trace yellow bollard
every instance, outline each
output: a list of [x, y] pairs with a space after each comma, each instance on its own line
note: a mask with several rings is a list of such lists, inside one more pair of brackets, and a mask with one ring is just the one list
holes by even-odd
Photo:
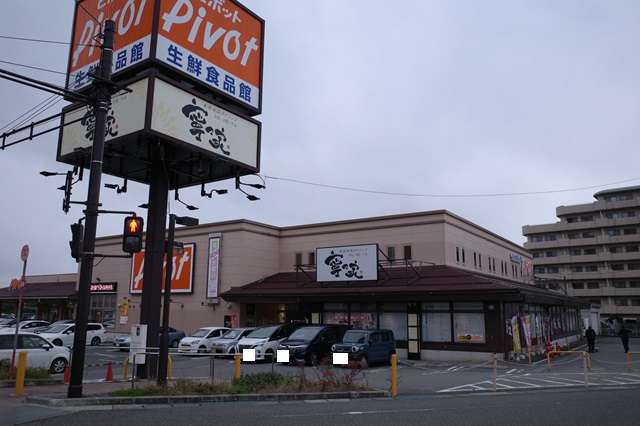
[[19, 352], [18, 366], [15, 385], [15, 396], [22, 395], [23, 391], [25, 376], [27, 356], [27, 351], [24, 350]]
[[171, 379], [172, 369], [172, 361], [170, 356], [168, 356], [168, 379]]
[[124, 362], [123, 376], [123, 380], [127, 381], [127, 371], [129, 359], [129, 357], [127, 357]]
[[391, 358], [391, 396], [394, 397], [397, 395], [397, 355], [393, 354]]
[[236, 353], [235, 358], [235, 366], [234, 377], [235, 379], [239, 379], [240, 377], [240, 373], [241, 355], [238, 353]]

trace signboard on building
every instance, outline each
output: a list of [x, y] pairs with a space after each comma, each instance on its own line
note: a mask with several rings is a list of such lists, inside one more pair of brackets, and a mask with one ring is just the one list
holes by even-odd
[[90, 286], [90, 290], [91, 294], [110, 293], [117, 293], [117, 283], [115, 282], [103, 283], [100, 282], [96, 283], [92, 283]]
[[92, 80], [88, 76], [99, 65], [100, 51], [96, 37], [103, 30], [101, 25], [107, 18], [116, 22], [113, 75], [114, 82], [149, 68], [153, 62], [197, 86], [216, 93], [254, 115], [261, 112], [264, 21], [235, 0], [79, 0], [76, 5], [68, 67], [67, 87], [72, 90], [83, 90], [90, 86]]
[[[183, 254], [178, 254], [174, 251], [172, 268], [171, 289], [171, 293], [193, 293], [193, 287], [194, 262], [195, 248], [195, 243], [184, 244], [184, 249]], [[144, 250], [133, 255], [130, 288], [130, 293], [134, 294], [138, 294], [142, 293], [144, 273]], [[164, 281], [167, 257], [165, 253], [163, 264], [163, 281], [162, 286], [164, 292], [165, 285]]]
[[220, 234], [211, 234], [209, 238], [208, 267], [207, 284], [207, 298], [210, 299], [217, 298], [219, 289], [219, 278], [221, 238]]
[[317, 269], [317, 282], [344, 281], [353, 281], [378, 280], [378, 244], [372, 244], [370, 245], [363, 245], [320, 248], [316, 249]]

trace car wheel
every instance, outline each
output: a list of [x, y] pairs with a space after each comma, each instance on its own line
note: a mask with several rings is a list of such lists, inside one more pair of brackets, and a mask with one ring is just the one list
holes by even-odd
[[91, 341], [91, 346], [99, 346], [101, 342], [99, 337], [93, 337]]
[[67, 364], [67, 361], [63, 358], [56, 358], [52, 363], [50, 367], [50, 370], [51, 374], [59, 374], [63, 373]]
[[198, 352], [199, 354], [203, 354], [207, 352], [207, 350], [205, 346], [202, 346], [198, 348]]
[[170, 348], [178, 348], [179, 344], [179, 340], [176, 340], [172, 341], [170, 346], [172, 347]]
[[359, 368], [364, 369], [368, 368], [369, 365], [368, 360], [366, 355], [362, 355], [358, 358]]
[[307, 360], [309, 365], [314, 366], [318, 365], [319, 364], [319, 360], [318, 356], [316, 352], [312, 352], [308, 354]]
[[51, 342], [55, 345], [58, 346], [62, 346], [63, 344], [62, 340], [60, 339], [55, 339]]

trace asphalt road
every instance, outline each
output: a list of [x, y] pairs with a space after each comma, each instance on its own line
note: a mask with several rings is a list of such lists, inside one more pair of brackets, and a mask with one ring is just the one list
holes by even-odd
[[393, 398], [322, 401], [224, 403], [193, 404], [188, 406], [139, 406], [99, 411], [60, 412], [58, 416], [30, 423], [34, 425], [49, 425], [90, 424], [94, 426], [119, 424], [136, 425], [149, 425], [168, 424], [193, 425], [209, 424], [278, 426], [287, 425], [365, 425], [369, 426], [394, 424], [481, 425], [544, 424], [599, 425], [614, 424], [618, 426], [638, 424], [637, 402], [640, 397], [640, 388], [615, 388], [609, 387], [594, 389], [575, 389], [502, 392], [496, 393], [421, 395]]

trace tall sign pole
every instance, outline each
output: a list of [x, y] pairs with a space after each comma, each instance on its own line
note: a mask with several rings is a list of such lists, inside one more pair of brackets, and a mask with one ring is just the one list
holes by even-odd
[[113, 50], [115, 39], [115, 21], [107, 20], [104, 24], [104, 36], [101, 55], [98, 79], [94, 80], [96, 92], [95, 124], [87, 199], [85, 214], [85, 225], [82, 258], [80, 268], [78, 287], [78, 299], [69, 386], [68, 391], [68, 398], [82, 398], [82, 386], [90, 297], [90, 286], [92, 278], [95, 243], [98, 215], [104, 151], [106, 122], [111, 100], [111, 81]]

